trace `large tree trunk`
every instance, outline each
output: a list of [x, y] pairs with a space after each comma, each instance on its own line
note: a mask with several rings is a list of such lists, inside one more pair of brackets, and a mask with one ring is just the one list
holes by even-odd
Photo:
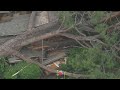
[[[40, 26], [36, 28], [31, 29], [33, 30], [28, 30], [22, 34], [21, 34], [10, 40], [9, 40], [2, 45], [0, 47], [0, 56], [9, 55], [10, 53], [10, 49], [18, 50], [20, 48], [25, 45], [27, 45], [33, 42], [38, 41], [44, 39], [48, 37], [54, 36], [58, 33], [60, 32], [56, 31], [52, 33], [51, 32], [46, 34], [44, 34], [47, 29], [54, 26], [58, 24], [56, 21], [54, 22], [53, 22]], [[25, 40], [33, 36], [37, 33], [40, 33], [38, 32], [42, 30], [44, 33], [41, 33], [44, 35], [40, 36], [37, 36], [39, 37], [28, 40], [28, 42], [26, 41]], [[21, 44], [24, 40], [25, 42], [22, 44]]]

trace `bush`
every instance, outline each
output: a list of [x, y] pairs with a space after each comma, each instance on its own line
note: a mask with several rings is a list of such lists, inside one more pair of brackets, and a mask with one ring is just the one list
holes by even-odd
[[[13, 66], [9, 66], [9, 68], [7, 68], [7, 69], [4, 73], [4, 78], [7, 79], [35, 79], [39, 78], [42, 72], [39, 67], [40, 66], [38, 66], [34, 64], [29, 64], [25, 62], [21, 62], [19, 63], [18, 63]], [[19, 72], [18, 74], [14, 75], [15, 73]], [[22, 69], [24, 70], [21, 70]], [[15, 76], [12, 76], [13, 75]]]

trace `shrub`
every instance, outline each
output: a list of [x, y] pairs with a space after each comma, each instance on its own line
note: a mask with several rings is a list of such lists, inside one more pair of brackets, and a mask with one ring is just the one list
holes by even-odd
[[[40, 66], [38, 66], [34, 64], [29, 64], [25, 62], [21, 62], [19, 63], [18, 63], [13, 66], [9, 66], [9, 68], [7, 68], [7, 69], [4, 73], [4, 78], [7, 79], [35, 79], [39, 78], [42, 72], [39, 67]], [[15, 73], [19, 72], [18, 74], [14, 75]], [[22, 69], [24, 70], [21, 70]], [[15, 76], [12, 76], [13, 75]]]

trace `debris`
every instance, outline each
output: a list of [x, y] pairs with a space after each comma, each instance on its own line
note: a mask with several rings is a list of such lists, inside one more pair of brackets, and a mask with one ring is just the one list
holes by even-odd
[[[63, 59], [66, 55], [64, 51], [62, 51], [56, 52], [55, 50], [54, 55], [53, 53], [49, 53], [53, 55], [49, 55], [47, 57], [48, 59], [47, 60], [43, 62], [43, 66], [44, 65], [50, 64], [61, 59], [62, 57]], [[57, 65], [57, 62], [56, 63]]]
[[[43, 62], [44, 65], [47, 65], [48, 68], [53, 69], [55, 70], [60, 69], [60, 64], [65, 64], [66, 62], [66, 60], [64, 59], [66, 55], [64, 52], [57, 52], [59, 53], [55, 52], [53, 54], [48, 57], [50, 58]], [[46, 71], [45, 70], [46, 75], [52, 74], [50, 72]]]
[[37, 14], [35, 20], [35, 27], [48, 23], [49, 23], [49, 19], [48, 16], [49, 18], [48, 13], [47, 11], [42, 11], [44, 12], [37, 12]]
[[23, 47], [25, 48], [23, 48], [19, 51], [23, 54], [27, 55], [29, 57], [42, 57], [42, 52], [40, 51], [33, 50]]
[[64, 74], [64, 72], [60, 70], [59, 72], [58, 70], [57, 76], [63, 76]]
[[[52, 64], [46, 66], [51, 69], [56, 70], [59, 68], [55, 63], [55, 62]], [[50, 75], [51, 73], [47, 71], [44, 71], [46, 75]]]

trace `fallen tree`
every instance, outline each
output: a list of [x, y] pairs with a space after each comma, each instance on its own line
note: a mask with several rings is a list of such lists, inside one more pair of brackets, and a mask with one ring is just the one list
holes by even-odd
[[[9, 40], [2, 45], [0, 47], [0, 56], [9, 55], [9, 52], [7, 52], [11, 50], [9, 50], [10, 48], [15, 50], [19, 50], [20, 47], [21, 49], [21, 43], [30, 37], [31, 37], [36, 33], [42, 30], [46, 30], [48, 28], [53, 26], [57, 24], [56, 22], [52, 22], [50, 23], [49, 23], [45, 25], [35, 28], [31, 29], [33, 30], [28, 30], [22, 34], [21, 34], [10, 40]], [[45, 39], [46, 38], [50, 36], [55, 36], [52, 34], [56, 34], [60, 32], [57, 31], [56, 32], [50, 33], [48, 33], [44, 35], [40, 36], [39, 40]], [[28, 40], [31, 41], [27, 43], [24, 45], [32, 43], [33, 42], [37, 41], [38, 40], [34, 40], [38, 38], [33, 38], [33, 39]], [[22, 46], [24, 46], [23, 44]]]
[[[82, 34], [78, 36], [73, 34], [68, 33], [66, 32], [73, 28], [77, 25], [81, 24], [79, 23], [75, 24], [69, 28], [65, 29], [62, 29], [58, 22], [58, 20], [56, 20], [52, 22], [46, 23], [48, 24], [41, 25], [37, 27], [34, 27], [34, 20], [36, 13], [37, 12], [32, 12], [28, 26], [27, 30], [21, 34], [16, 36], [13, 38], [7, 41], [6, 39], [0, 47], [0, 56], [10, 56], [12, 55], [17, 57], [23, 60], [24, 60], [29, 63], [33, 63], [38, 65], [39, 67], [52, 73], [58, 73], [58, 71], [56, 70], [51, 69], [46, 67], [45, 65], [38, 62], [34, 61], [27, 56], [22, 54], [22, 53], [19, 52], [20, 49], [25, 46], [36, 42], [39, 41], [50, 38], [56, 36], [60, 36], [64, 37], [63, 36], [74, 40], [78, 42], [78, 44], [80, 40], [81, 41], [88, 47], [90, 47], [92, 46], [85, 42], [87, 41], [92, 42], [90, 41], [94, 42], [94, 41], [99, 43], [105, 46], [106, 46], [106, 44], [100, 40], [98, 39], [99, 35], [91, 36], [87, 36]], [[84, 75], [71, 73], [63, 71], [65, 75], [76, 78], [83, 77], [91, 77], [88, 75]], [[58, 24], [59, 26], [60, 28], [54, 30], [49, 28], [52, 28], [53, 26], [57, 26]], [[82, 47], [82, 44], [81, 45]]]
[[[16, 37], [9, 40], [0, 46], [0, 56], [7, 56], [11, 55], [21, 58], [21, 59], [26, 61], [27, 62], [33, 63], [38, 65], [42, 68], [53, 73], [57, 73], [57, 70], [53, 70], [48, 68], [42, 64], [39, 63], [32, 60], [28, 57], [18, 52], [20, 48], [22, 48], [24, 46], [35, 42], [38, 41], [48, 38], [58, 35], [60, 33], [68, 31], [70, 28], [65, 30], [61, 30], [59, 29], [55, 31], [49, 31], [49, 28], [58, 24], [56, 21], [52, 22], [49, 23], [35, 28], [33, 28], [33, 21], [35, 14], [35, 12], [32, 12], [28, 27], [28, 30], [25, 30], [27, 31], [21, 34], [16, 36]], [[66, 72], [65, 71], [65, 75], [71, 76], [77, 78], [83, 76], [79, 74], [74, 74]], [[42, 35], [36, 36], [38, 37], [33, 37], [35, 34], [41, 32], [42, 30]], [[48, 33], [46, 33], [47, 31], [48, 29]]]

